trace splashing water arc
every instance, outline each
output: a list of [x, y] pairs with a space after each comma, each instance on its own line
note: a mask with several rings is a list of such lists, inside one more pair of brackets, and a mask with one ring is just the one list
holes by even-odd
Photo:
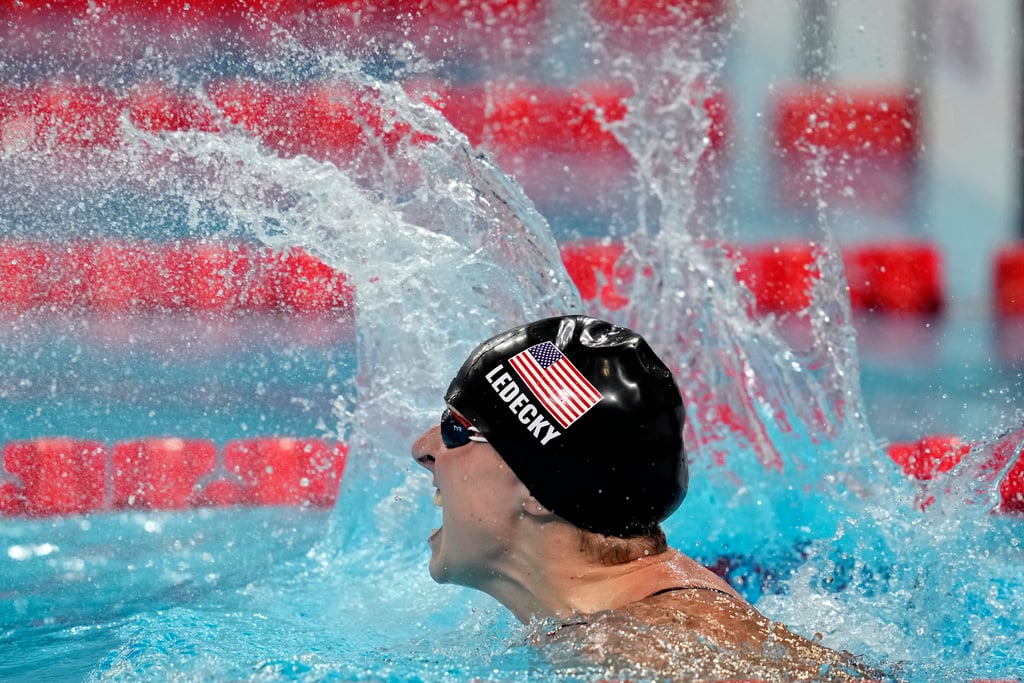
[[[479, 341], [524, 320], [585, 311], [629, 326], [644, 334], [675, 371], [684, 394], [692, 485], [688, 500], [665, 525], [672, 543], [702, 560], [730, 559], [749, 576], [768, 577], [758, 607], [803, 633], [823, 632], [828, 644], [868, 653], [874, 661], [901, 664], [912, 680], [995, 672], [1020, 660], [1020, 526], [991, 514], [1001, 476], [1020, 453], [1020, 433], [977, 445], [948, 478], [909, 491], [865, 423], [854, 330], [840, 251], [824, 216], [815, 224], [813, 266], [819, 274], [808, 307], [793, 316], [755, 316], [753, 295], [736, 277], [736, 229], [714, 182], [717, 153], [706, 101], [719, 87], [733, 26], [721, 18], [610, 29], [584, 13], [561, 8], [542, 36], [554, 45], [524, 52], [503, 41], [481, 41], [480, 86], [467, 105], [445, 92], [472, 70], [448, 38], [416, 35], [414, 14], [397, 21], [398, 38], [359, 44], [358, 33], [332, 34], [344, 10], [272, 18], [247, 12], [238, 21], [266, 41], [256, 46], [227, 30], [219, 40], [234, 49], [234, 62], [210, 67], [248, 76], [229, 80], [199, 69], [178, 71], [159, 43], [125, 71], [154, 72], [194, 103], [204, 124], [160, 131], [123, 109], [116, 118], [118, 145], [67, 149], [56, 142], [4, 144], [0, 188], [5, 232], [21, 220], [50, 233], [100, 215], [127, 233], [173, 221], [189, 238], [255, 240], [275, 249], [302, 247], [348, 277], [355, 290], [357, 369], [351, 385], [336, 401], [333, 430], [350, 445], [349, 465], [329, 530], [304, 557], [277, 564], [265, 575], [217, 588], [155, 614], [140, 610], [95, 630], [114, 643], [89, 676], [95, 681], [166, 677], [268, 680], [512, 680], [539, 669], [535, 680], [598, 680], [614, 671], [555, 668], [522, 642], [524, 633], [486, 597], [430, 583], [426, 570], [430, 483], [408, 458], [409, 443], [440, 413], [442, 392], [461, 361]], [[530, 179], [529, 159], [495, 153], [491, 147], [515, 137], [496, 116], [470, 134], [449, 122], [464, 105], [492, 113], [517, 97], [530, 70], [548, 66], [552, 81], [586, 81], [575, 64], [594, 64], [625, 102], [613, 105], [597, 87], [580, 90], [574, 116], [591, 122], [628, 161], [628, 174], [608, 184], [594, 168], [572, 168], [567, 185], [590, 199], [602, 221], [599, 232], [624, 245], [610, 281], [628, 302], [583, 302], [564, 265], [553, 228], [523, 187]], [[237, 103], [273, 100], [285, 111], [292, 95], [351, 105], [357, 144], [315, 144], [294, 119], [240, 117]], [[101, 11], [84, 20], [82, 46], [103, 36]], [[495, 9], [472, 27], [491, 37], [504, 17]], [[126, 75], [114, 72], [99, 79], [107, 86]], [[125, 216], [110, 215], [141, 197]], [[920, 515], [918, 497], [935, 501]], [[556, 171], [571, 164], [560, 158], [549, 163]], [[21, 140], [9, 127], [5, 143]]]
[[[579, 298], [558, 259], [557, 248], [544, 221], [518, 187], [507, 180], [487, 157], [478, 153], [432, 108], [412, 103], [397, 85], [366, 81], [349, 84], [344, 89], [374, 100], [374, 107], [395, 109], [385, 127], [411, 130], [386, 150], [383, 141], [371, 138], [366, 151], [347, 165], [300, 156], [285, 158], [263, 149], [245, 136], [140, 137], [147, 151], [183, 155], [190, 167], [186, 173], [172, 166], [169, 176], [195, 183], [183, 188], [186, 196], [222, 211], [271, 246], [303, 245], [352, 278], [356, 290], [360, 376], [357, 401], [355, 442], [381, 455], [403, 452], [412, 438], [412, 420], [387, 436], [376, 432], [371, 441], [361, 441], [357, 425], [393, 423], [395, 414], [419, 415], [436, 400], [438, 389], [454, 371], [454, 364], [471, 349], [471, 330], [483, 330], [485, 335], [514, 324], [526, 315], [535, 317], [580, 309]], [[500, 291], [486, 290], [479, 283], [505, 282]]]

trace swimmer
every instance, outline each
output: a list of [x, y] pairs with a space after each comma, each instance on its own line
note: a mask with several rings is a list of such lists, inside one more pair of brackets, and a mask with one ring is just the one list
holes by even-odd
[[535, 322], [499, 334], [476, 348], [450, 384], [442, 419], [414, 442], [411, 455], [433, 475], [434, 503], [442, 508], [442, 526], [430, 535], [430, 574], [436, 582], [464, 585], [490, 594], [524, 623], [536, 624], [535, 641], [565, 644], [587, 661], [620, 670], [676, 679], [857, 680], [878, 677], [849, 656], [797, 635], [764, 617], [719, 576], [669, 546], [660, 525], [681, 503], [687, 491], [688, 471], [682, 437], [684, 414], [681, 395], [670, 371], [638, 333], [585, 316], [564, 316]]

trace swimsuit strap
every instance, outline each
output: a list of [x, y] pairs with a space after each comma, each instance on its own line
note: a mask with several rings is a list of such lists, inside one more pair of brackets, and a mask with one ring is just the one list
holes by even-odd
[[647, 596], [645, 599], [652, 598], [670, 592], [688, 590], [705, 590], [715, 592], [731, 598], [736, 597], [726, 591], [711, 586], [697, 585], [684, 585], [665, 588], [657, 591]]
[[[736, 599], [734, 595], [726, 591], [711, 586], [697, 585], [682, 585], [661, 589], [647, 596], [643, 599], [648, 599], [671, 592], [689, 590], [703, 590], [718, 593], [732, 599]], [[563, 628], [585, 625], [589, 623], [584, 616], [579, 616], [575, 620], [558, 624], [554, 628], [547, 636], [552, 636]]]

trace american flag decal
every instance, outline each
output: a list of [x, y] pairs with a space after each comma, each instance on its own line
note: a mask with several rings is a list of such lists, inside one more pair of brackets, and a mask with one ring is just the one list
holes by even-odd
[[540, 402], [564, 429], [570, 426], [603, 398], [602, 394], [584, 377], [564, 354], [550, 341], [545, 341], [521, 352], [510, 358], [509, 363]]

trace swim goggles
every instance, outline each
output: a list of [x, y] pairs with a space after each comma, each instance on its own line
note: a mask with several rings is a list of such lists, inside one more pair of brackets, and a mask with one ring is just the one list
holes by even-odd
[[463, 446], [471, 441], [487, 443], [487, 439], [478, 433], [480, 432], [463, 418], [455, 414], [449, 409], [445, 409], [440, 420], [440, 429], [442, 441], [447, 448], [451, 449]]

